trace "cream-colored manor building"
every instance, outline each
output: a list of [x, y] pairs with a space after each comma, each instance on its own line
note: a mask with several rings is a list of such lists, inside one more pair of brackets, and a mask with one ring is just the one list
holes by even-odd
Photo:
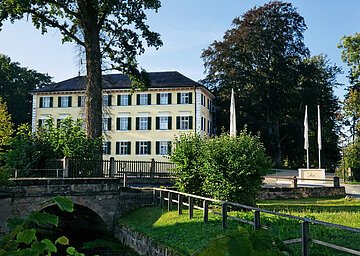
[[[196, 132], [205, 136], [213, 134], [214, 130], [213, 119], [213, 94], [205, 87], [177, 72], [149, 72], [151, 83], [147, 91], [136, 91], [131, 94], [131, 85], [128, 77], [121, 74], [103, 75], [103, 133], [105, 140], [103, 148], [104, 158], [113, 157], [117, 160], [142, 160], [147, 161], [153, 158], [157, 161], [167, 161], [167, 156], [175, 137], [184, 132]], [[85, 77], [79, 76], [42, 88], [33, 91], [32, 129], [42, 125], [47, 118], [51, 118], [59, 124], [65, 117], [84, 118], [85, 88]]]

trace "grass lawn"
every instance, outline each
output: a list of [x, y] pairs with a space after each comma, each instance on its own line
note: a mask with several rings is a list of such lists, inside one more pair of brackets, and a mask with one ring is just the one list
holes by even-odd
[[[209, 214], [209, 223], [205, 224], [202, 221], [202, 211], [198, 210], [194, 210], [194, 218], [190, 220], [188, 217], [188, 211], [184, 210], [182, 215], [178, 216], [177, 211], [167, 211], [158, 207], [146, 207], [135, 211], [128, 215], [121, 218], [118, 223], [131, 227], [136, 230], [151, 237], [155, 240], [176, 250], [185, 255], [191, 255], [217, 236], [235, 230], [238, 224], [251, 229], [251, 226], [234, 221], [229, 220], [229, 228], [224, 231], [221, 226], [221, 217], [213, 214]], [[339, 224], [359, 228], [360, 226], [360, 200], [346, 200], [342, 198], [335, 199], [307, 199], [285, 200], [271, 200], [258, 202], [259, 207], [267, 209]], [[350, 232], [337, 229], [324, 227], [317, 225], [310, 225], [310, 236], [312, 238], [358, 250], [360, 250], [360, 233], [355, 234]], [[282, 240], [297, 238], [301, 237], [301, 222], [266, 214], [261, 214], [261, 223], [266, 226], [271, 235]], [[312, 244], [310, 251], [312, 255], [348, 255], [350, 254], [341, 253]], [[241, 212], [235, 211], [228, 214], [252, 220], [252, 212]], [[301, 247], [299, 243], [291, 247], [294, 251], [294, 255], [300, 255]]]

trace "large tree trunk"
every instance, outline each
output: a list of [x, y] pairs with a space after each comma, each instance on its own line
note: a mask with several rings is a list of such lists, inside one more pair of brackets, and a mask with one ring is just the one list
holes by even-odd
[[82, 23], [85, 44], [87, 77], [86, 84], [86, 125], [87, 136], [90, 138], [99, 138], [102, 134], [102, 82], [101, 59], [100, 43], [99, 40], [98, 15], [97, 10], [92, 6], [91, 1], [78, 0], [80, 15], [83, 15], [83, 25]]

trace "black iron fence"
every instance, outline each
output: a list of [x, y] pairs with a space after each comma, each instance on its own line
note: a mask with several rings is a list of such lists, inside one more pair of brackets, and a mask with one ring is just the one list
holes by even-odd
[[125, 177], [123, 176], [132, 177], [172, 177], [174, 173], [175, 164], [168, 162], [160, 162], [153, 159], [149, 161], [119, 160], [115, 160], [112, 156], [109, 160], [94, 160], [72, 159], [67, 158], [61, 159], [48, 160], [42, 169], [19, 170], [15, 171], [15, 178], [30, 177], [60, 177], [64, 178], [101, 177]]

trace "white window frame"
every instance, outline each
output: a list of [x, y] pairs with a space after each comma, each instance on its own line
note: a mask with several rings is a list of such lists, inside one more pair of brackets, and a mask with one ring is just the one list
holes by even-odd
[[187, 92], [182, 92], [180, 95], [180, 104], [189, 104], [190, 100], [189, 102], [189, 93]]
[[128, 121], [129, 118], [127, 117], [120, 117], [120, 131], [128, 131], [128, 123], [129, 119]]
[[128, 152], [128, 142], [130, 141], [120, 141], [119, 144], [119, 155], [130, 155], [126, 152]]
[[190, 128], [190, 117], [188, 116], [180, 116], [180, 130], [189, 130]]
[[111, 153], [111, 143], [110, 146], [110, 150], [109, 148], [110, 154], [107, 154], [108, 150], [107, 151], [108, 147], [108, 142], [111, 142], [109, 141], [104, 141], [102, 145], [102, 154], [105, 155], [110, 155]]
[[103, 131], [109, 131], [108, 122], [108, 117], [103, 117], [102, 120], [102, 127]]
[[169, 141], [159, 141], [159, 155], [168, 155], [168, 153]]
[[43, 99], [42, 102], [42, 108], [50, 108], [51, 98], [50, 96], [46, 96], [41, 98]]
[[146, 94], [140, 94], [139, 99], [139, 105], [148, 105], [148, 96], [150, 95]]
[[169, 104], [169, 100], [168, 97], [169, 99], [169, 94], [167, 93], [160, 93], [160, 105], [165, 105]]
[[139, 155], [148, 155], [148, 141], [139, 141]]
[[84, 95], [80, 95], [80, 107], [84, 107], [85, 105], [85, 96]]
[[148, 130], [148, 117], [139, 117], [139, 130]]
[[168, 130], [168, 117], [166, 116], [160, 116], [159, 119], [159, 129], [162, 130]]
[[71, 96], [60, 96], [61, 101], [60, 102], [60, 107], [65, 108], [65, 107], [69, 107], [69, 97]]
[[128, 106], [129, 104], [129, 95], [125, 94], [127, 95], [120, 95], [120, 102], [121, 106]]

